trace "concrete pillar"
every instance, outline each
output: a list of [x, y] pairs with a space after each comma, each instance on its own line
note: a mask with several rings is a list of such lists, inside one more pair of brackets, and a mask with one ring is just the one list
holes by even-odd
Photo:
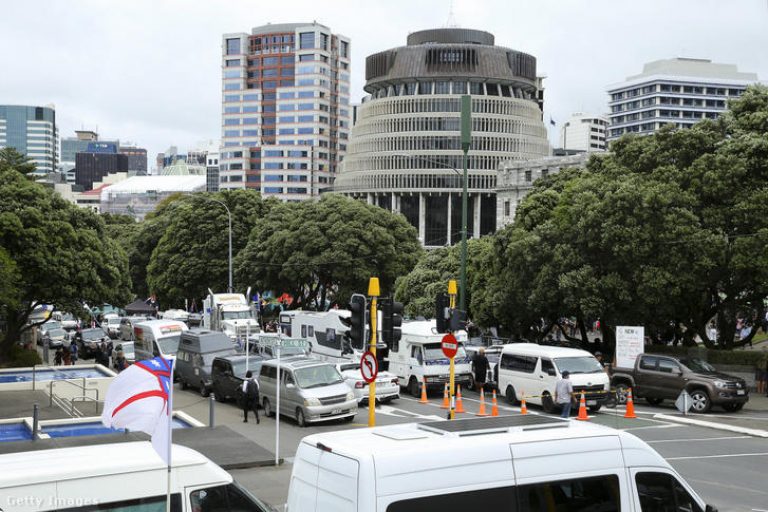
[[423, 245], [427, 245], [427, 241], [425, 236], [426, 218], [426, 209], [425, 205], [424, 196], [422, 193], [419, 193], [419, 226], [418, 230], [419, 234], [419, 237], [422, 241]]
[[473, 225], [474, 230], [473, 231], [472, 237], [476, 238], [480, 238], [480, 222], [481, 204], [482, 194], [478, 193], [474, 199], [474, 212], [473, 216], [474, 220]]
[[398, 213], [400, 212], [400, 208], [399, 197], [393, 192], [391, 195], [391, 208], [392, 212]]
[[[450, 246], [452, 242], [452, 194], [448, 192], [447, 219], [447, 241]], [[458, 226], [459, 231], [462, 226]]]

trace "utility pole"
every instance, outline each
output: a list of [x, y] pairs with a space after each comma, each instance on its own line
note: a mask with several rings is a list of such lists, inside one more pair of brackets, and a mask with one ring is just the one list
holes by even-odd
[[471, 95], [462, 95], [461, 100], [461, 145], [463, 153], [463, 184], [462, 207], [461, 251], [460, 276], [459, 305], [460, 310], [466, 311], [466, 282], [467, 248], [468, 186], [468, 174], [467, 169], [468, 153], [471, 143]]
[[[370, 313], [370, 326], [371, 332], [370, 351], [376, 358], [377, 334], [377, 299], [380, 293], [379, 281], [377, 277], [371, 277], [369, 280], [368, 294], [371, 302]], [[375, 427], [376, 383], [375, 377], [369, 385], [369, 399], [368, 403], [369, 415], [368, 427]]]

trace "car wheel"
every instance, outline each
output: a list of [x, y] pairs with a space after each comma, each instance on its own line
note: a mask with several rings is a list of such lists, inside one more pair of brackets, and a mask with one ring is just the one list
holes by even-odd
[[739, 411], [743, 408], [744, 404], [742, 403], [726, 403], [728, 404], [723, 404], [722, 407], [726, 412], [735, 412]]
[[662, 403], [664, 399], [660, 398], [650, 397], [646, 397], [645, 400], [651, 405], [656, 406]]
[[557, 409], [554, 402], [550, 394], [547, 393], [542, 396], [542, 406], [545, 412], [549, 414], [555, 413]]
[[305, 416], [303, 411], [300, 407], [296, 409], [296, 413], [295, 417], [297, 425], [302, 428], [306, 427], [306, 421]]
[[589, 406], [589, 409], [590, 413], [596, 413], [601, 409], [601, 405], [595, 405], [593, 406]]
[[264, 398], [263, 403], [263, 407], [265, 416], [270, 417], [272, 417], [274, 414], [271, 408], [271, 404], [269, 400], [270, 399]]
[[516, 396], [516, 393], [512, 385], [508, 386], [505, 392], [505, 396], [508, 403], [514, 406], [514, 405], [518, 405], [519, 402]]
[[200, 393], [202, 397], [206, 398], [210, 396], [210, 391], [209, 389], [204, 382], [200, 382]]
[[700, 390], [695, 390], [690, 393], [692, 404], [692, 408], [695, 412], [700, 413], [705, 413], [709, 411], [711, 407], [711, 401], [706, 391]]
[[409, 382], [409, 391], [413, 397], [418, 398], [420, 397], [420, 393], [419, 384], [416, 378], [412, 376]]
[[630, 387], [625, 383], [619, 383], [615, 385], [616, 400], [618, 404], [622, 405], [626, 404], [629, 391]]

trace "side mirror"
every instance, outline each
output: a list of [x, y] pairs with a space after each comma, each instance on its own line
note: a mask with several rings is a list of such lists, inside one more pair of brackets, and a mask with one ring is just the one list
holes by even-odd
[[292, 383], [286, 383], [286, 386], [285, 384], [286, 389], [290, 389], [295, 388], [295, 385]]
[[718, 509], [713, 506], [709, 504], [707, 504], [705, 508], [705, 512], [718, 512]]

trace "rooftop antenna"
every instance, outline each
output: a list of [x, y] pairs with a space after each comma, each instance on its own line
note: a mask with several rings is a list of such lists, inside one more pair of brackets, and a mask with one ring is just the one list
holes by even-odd
[[446, 28], [456, 28], [459, 26], [458, 25], [455, 18], [454, 7], [454, 0], [450, 0], [449, 14], [448, 19], [446, 23]]

